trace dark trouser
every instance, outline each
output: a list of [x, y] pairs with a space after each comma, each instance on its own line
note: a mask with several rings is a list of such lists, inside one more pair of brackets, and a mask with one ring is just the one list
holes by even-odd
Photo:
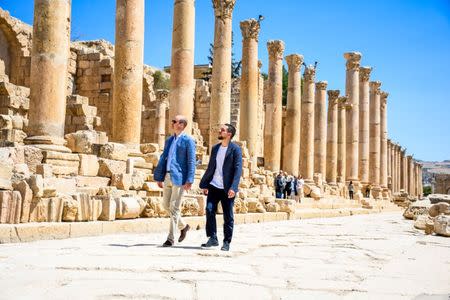
[[207, 237], [215, 237], [217, 240], [217, 235], [216, 216], [217, 206], [220, 200], [222, 206], [224, 222], [224, 242], [230, 243], [232, 238], [234, 222], [234, 216], [233, 212], [234, 202], [234, 198], [229, 198], [223, 189], [219, 189], [209, 184], [208, 191], [206, 207], [206, 233]]
[[276, 198], [281, 199], [283, 195], [282, 191], [277, 189], [276, 192]]
[[353, 191], [349, 191], [349, 198], [352, 199], [353, 199]]

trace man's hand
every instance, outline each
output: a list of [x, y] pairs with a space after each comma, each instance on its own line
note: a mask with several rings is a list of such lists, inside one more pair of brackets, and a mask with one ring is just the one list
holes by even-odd
[[203, 191], [204, 195], [208, 195], [208, 189], [203, 189]]
[[157, 184], [159, 188], [163, 188], [163, 182], [159, 182], [158, 180]]
[[228, 198], [232, 198], [235, 197], [235, 191], [234, 191], [230, 189], [228, 192]]
[[187, 184], [183, 185], [184, 190], [187, 191], [191, 189], [192, 185], [192, 183], [185, 183]]

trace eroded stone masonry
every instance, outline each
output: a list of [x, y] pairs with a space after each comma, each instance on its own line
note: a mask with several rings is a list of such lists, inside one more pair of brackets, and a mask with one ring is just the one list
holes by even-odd
[[[327, 81], [316, 82], [316, 67], [309, 65], [302, 71], [303, 55], [284, 52], [284, 42], [276, 39], [267, 42], [269, 72], [267, 80], [263, 79], [258, 54], [260, 30], [264, 30], [259, 21], [252, 19], [240, 21], [242, 37], [242, 78], [231, 79], [231, 28], [235, 0], [212, 0], [215, 16], [214, 43], [214, 62], [211, 81], [200, 80], [194, 71], [194, 45], [195, 11], [194, 0], [175, 0], [171, 66], [168, 72], [143, 64], [144, 0], [117, 1], [115, 45], [103, 40], [70, 42], [71, 5], [69, 0], [35, 0], [34, 26], [27, 25], [0, 8], [0, 223], [107, 221], [143, 217], [164, 217], [166, 213], [161, 205], [162, 191], [153, 179], [153, 170], [161, 153], [165, 138], [170, 134], [170, 119], [177, 114], [187, 115], [190, 125], [189, 132], [196, 140], [198, 165], [195, 177], [194, 189], [184, 196], [182, 211], [183, 215], [203, 215], [205, 199], [197, 185], [207, 165], [209, 149], [215, 141], [215, 131], [220, 123], [231, 122], [238, 128], [237, 140], [243, 151], [243, 175], [235, 207], [236, 213], [293, 212], [301, 207], [292, 200], [274, 199], [273, 176], [281, 168], [295, 176], [302, 175], [306, 182], [303, 196], [318, 202], [331, 197], [369, 209], [378, 201], [389, 202], [398, 198], [420, 198], [422, 194], [421, 165], [400, 145], [388, 138], [388, 94], [380, 89], [381, 83], [370, 79], [371, 67], [361, 67], [361, 52], [344, 53], [346, 65], [346, 91], [327, 90]], [[282, 105], [282, 69], [284, 59], [289, 69], [287, 107]], [[349, 180], [355, 185], [355, 199], [350, 202], [345, 199]]]

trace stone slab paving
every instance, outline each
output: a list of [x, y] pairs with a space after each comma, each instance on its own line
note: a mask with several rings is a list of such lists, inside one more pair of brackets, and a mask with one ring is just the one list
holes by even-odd
[[217, 249], [205, 250], [198, 247], [204, 240], [204, 230], [190, 232], [183, 243], [169, 249], [160, 247], [165, 238], [165, 234], [159, 233], [145, 234], [126, 234], [0, 245], [0, 299], [201, 299], [446, 299], [450, 299], [450, 239], [436, 236], [426, 236], [414, 229], [411, 222], [403, 219], [400, 212], [322, 219], [297, 220], [255, 224], [237, 225], [231, 251], [227, 253]]

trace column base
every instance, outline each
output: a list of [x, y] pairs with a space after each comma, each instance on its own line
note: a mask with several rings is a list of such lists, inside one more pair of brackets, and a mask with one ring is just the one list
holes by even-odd
[[372, 186], [371, 193], [373, 199], [380, 200], [382, 199], [382, 191], [381, 187], [377, 185], [378, 186]]
[[50, 151], [54, 151], [67, 153], [71, 153], [70, 149], [64, 146], [66, 143], [65, 139], [61, 137], [51, 136], [29, 136], [31, 137], [27, 137], [24, 141], [25, 144], [33, 146], [42, 150]]

